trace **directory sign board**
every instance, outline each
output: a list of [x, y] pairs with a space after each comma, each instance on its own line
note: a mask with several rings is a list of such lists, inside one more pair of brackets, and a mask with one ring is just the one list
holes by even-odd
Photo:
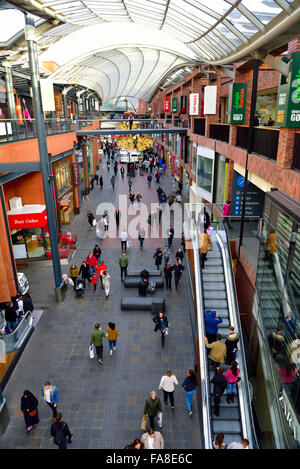
[[291, 54], [289, 77], [288, 83], [282, 85], [278, 87], [277, 104], [275, 118], [275, 124], [284, 127], [300, 127], [300, 52], [295, 52]]
[[[245, 216], [263, 216], [264, 198], [265, 193], [259, 188], [253, 184], [248, 180], [247, 183], [247, 192], [245, 210]], [[244, 176], [240, 175], [237, 171], [234, 171], [233, 177], [231, 205], [230, 215], [235, 216], [242, 216], [242, 205], [243, 199], [244, 185], [245, 181]]]
[[245, 120], [246, 101], [247, 87], [247, 83], [233, 83], [230, 87], [229, 93], [227, 115], [227, 123], [234, 124], [243, 124]]

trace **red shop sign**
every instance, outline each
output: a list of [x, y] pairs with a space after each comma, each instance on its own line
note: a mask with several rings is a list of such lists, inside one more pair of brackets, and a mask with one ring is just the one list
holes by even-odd
[[169, 112], [171, 108], [171, 99], [169, 98], [165, 98], [164, 101], [164, 110], [165, 112]]
[[47, 215], [45, 208], [41, 213], [13, 214], [8, 214], [8, 218], [10, 230], [11, 229], [38, 228], [45, 227], [47, 224]]

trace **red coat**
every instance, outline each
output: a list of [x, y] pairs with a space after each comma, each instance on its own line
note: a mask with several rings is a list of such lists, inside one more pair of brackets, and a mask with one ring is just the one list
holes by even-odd
[[91, 258], [88, 256], [87, 255], [86, 262], [88, 266], [89, 264], [89, 267], [96, 266], [97, 264], [97, 260], [95, 256], [93, 254]]
[[98, 276], [99, 275], [95, 276], [92, 276], [91, 280], [92, 284], [95, 284], [93, 285], [97, 284]]

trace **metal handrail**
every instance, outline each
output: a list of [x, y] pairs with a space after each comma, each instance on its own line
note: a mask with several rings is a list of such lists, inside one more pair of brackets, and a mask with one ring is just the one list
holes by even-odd
[[[225, 283], [226, 287], [230, 322], [236, 330], [240, 331], [240, 346], [237, 353], [239, 357], [239, 368], [243, 377], [238, 388], [240, 404], [240, 410], [243, 433], [243, 437], [248, 439], [253, 449], [259, 448], [255, 431], [251, 405], [250, 389], [249, 389], [247, 368], [242, 335], [242, 331], [237, 300], [234, 275], [233, 274], [231, 252], [229, 246], [229, 239], [227, 229], [220, 220], [219, 222], [218, 220], [216, 237], [220, 248], [223, 260]], [[220, 226], [226, 237], [226, 247], [219, 229]]]

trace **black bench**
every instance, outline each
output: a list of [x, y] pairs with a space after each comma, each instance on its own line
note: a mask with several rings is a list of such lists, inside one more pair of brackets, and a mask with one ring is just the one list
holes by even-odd
[[[141, 275], [142, 270], [146, 270], [148, 269], [143, 269], [141, 270], [137, 270], [127, 271], [127, 277], [137, 277], [141, 278], [140, 273]], [[148, 270], [150, 278], [151, 277], [161, 277], [162, 275], [162, 271], [160, 270]], [[151, 278], [151, 280], [155, 280], [153, 279]]]
[[[135, 277], [126, 276], [124, 281], [124, 286], [127, 288], [139, 287], [138, 286], [142, 278], [137, 276]], [[155, 276], [151, 276], [148, 280], [156, 282], [156, 288], [161, 288], [164, 286], [164, 282], [162, 277], [158, 276], [154, 277]]]
[[163, 297], [123, 297], [121, 301], [121, 310], [149, 310], [153, 313], [157, 313], [161, 311], [165, 311], [165, 298]]

